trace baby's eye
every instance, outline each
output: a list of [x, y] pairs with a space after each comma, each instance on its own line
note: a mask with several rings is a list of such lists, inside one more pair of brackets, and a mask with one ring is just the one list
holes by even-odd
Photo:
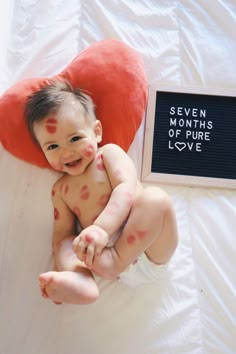
[[47, 150], [53, 150], [57, 148], [59, 146], [56, 144], [52, 144], [48, 146]]
[[75, 142], [81, 139], [81, 137], [77, 136], [75, 136], [71, 138], [70, 142]]

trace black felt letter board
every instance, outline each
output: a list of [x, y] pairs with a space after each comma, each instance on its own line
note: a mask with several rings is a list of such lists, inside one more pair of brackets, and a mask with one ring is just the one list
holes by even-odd
[[156, 98], [153, 145], [151, 168], [151, 172], [169, 174], [208, 177], [228, 179], [236, 179], [236, 97], [186, 93], [162, 92], [156, 91]]

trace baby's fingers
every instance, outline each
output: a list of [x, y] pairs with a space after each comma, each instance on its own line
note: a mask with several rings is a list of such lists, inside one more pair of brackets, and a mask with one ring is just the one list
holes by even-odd
[[103, 246], [97, 246], [96, 249], [96, 256], [100, 256], [104, 248]]
[[84, 260], [84, 258], [86, 251], [87, 246], [85, 242], [82, 240], [77, 241], [79, 242], [74, 242], [73, 245], [73, 249], [79, 259], [82, 261]]
[[87, 248], [86, 257], [85, 262], [86, 264], [89, 268], [92, 267], [93, 262], [94, 258], [95, 246], [94, 244], [89, 244], [89, 246]]

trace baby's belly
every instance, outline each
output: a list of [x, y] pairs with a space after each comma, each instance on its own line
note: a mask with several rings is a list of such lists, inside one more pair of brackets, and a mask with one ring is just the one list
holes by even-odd
[[69, 203], [70, 208], [77, 218], [82, 229], [92, 224], [100, 214], [103, 210], [108, 202], [112, 191], [109, 183], [100, 183], [90, 186], [88, 183], [78, 187], [72, 198]]

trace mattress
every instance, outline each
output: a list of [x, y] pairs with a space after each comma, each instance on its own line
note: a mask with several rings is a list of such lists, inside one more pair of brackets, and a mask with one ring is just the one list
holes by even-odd
[[[1, 147], [0, 152], [0, 343], [0, 354], [70, 354], [74, 353], [91, 354], [232, 354], [236, 352], [235, 330], [236, 326], [235, 296], [236, 212], [236, 190], [206, 188], [161, 184], [172, 199], [176, 211], [179, 234], [179, 245], [171, 261], [172, 269], [168, 277], [157, 282], [132, 289], [117, 281], [98, 280], [101, 295], [97, 302], [87, 306], [64, 305], [58, 306], [40, 297], [38, 275], [52, 267], [52, 252], [51, 245], [53, 212], [50, 197], [51, 187], [59, 176], [56, 172], [38, 168], [14, 157]], [[171, 1], [158, 0], [118, 1], [93, 0], [89, 1], [71, 0], [66, 2], [61, 0], [13, 0], [0, 4], [0, 29], [2, 37], [0, 44], [0, 94], [16, 82], [25, 78], [51, 76], [59, 72], [80, 52], [94, 42], [109, 38], [119, 39], [136, 49], [144, 59], [149, 85], [172, 85], [211, 88], [236, 89], [235, 55], [236, 51], [236, 4], [234, 0], [196, 1], [175, 0]], [[128, 152], [141, 175], [145, 118]]]

